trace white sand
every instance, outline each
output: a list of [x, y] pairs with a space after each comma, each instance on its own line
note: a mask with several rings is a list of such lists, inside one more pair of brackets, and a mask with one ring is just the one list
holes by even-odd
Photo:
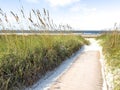
[[65, 73], [51, 86], [49, 90], [102, 90], [102, 79], [101, 66], [99, 60], [99, 55], [100, 55], [99, 51], [88, 51], [83, 53], [82, 53], [78, 58], [72, 65], [70, 69]]

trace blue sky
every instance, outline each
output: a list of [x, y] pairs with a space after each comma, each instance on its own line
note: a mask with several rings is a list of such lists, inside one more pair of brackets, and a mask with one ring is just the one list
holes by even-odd
[[48, 10], [49, 10], [51, 16], [56, 24], [69, 24], [76, 29], [85, 30], [87, 29], [92, 30], [96, 30], [107, 29], [113, 27], [116, 22], [119, 24], [120, 22], [120, 0], [21, 0], [21, 3], [19, 3], [19, 0], [0, 0], [0, 8], [6, 12], [12, 11], [17, 12], [20, 10], [21, 4], [23, 5], [25, 12], [27, 12], [32, 9], [38, 9], [43, 10], [41, 9], [45, 8]]

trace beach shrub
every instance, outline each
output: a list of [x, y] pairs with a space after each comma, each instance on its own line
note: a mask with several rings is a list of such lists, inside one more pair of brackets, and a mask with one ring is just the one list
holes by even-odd
[[56, 35], [58, 36], [50, 35], [52, 36], [46, 35], [32, 35], [28, 36], [18, 35], [7, 35], [7, 39], [6, 40], [6, 36], [2, 35], [4, 36], [0, 36], [1, 37], [0, 40], [1, 41], [0, 46], [3, 46], [1, 47], [0, 48], [1, 52], [0, 53], [0, 90], [11, 90], [22, 89], [29, 86], [33, 85], [38, 79], [42, 78], [46, 73], [47, 72], [52, 70], [62, 63], [65, 59], [69, 57], [74, 53], [80, 49], [87, 41], [80, 36], [68, 35]]

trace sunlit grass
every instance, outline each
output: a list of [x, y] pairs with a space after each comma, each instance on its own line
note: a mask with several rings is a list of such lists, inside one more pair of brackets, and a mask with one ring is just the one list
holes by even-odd
[[[13, 25], [9, 19], [7, 15], [4, 11], [5, 10], [0, 9], [0, 28], [2, 33], [0, 33], [0, 83], [0, 90], [19, 90], [32, 85], [39, 79], [46, 74], [46, 72], [50, 71], [57, 67], [59, 65], [67, 58], [77, 51], [85, 44], [89, 44], [90, 43], [80, 36], [76, 36], [71, 34], [67, 35], [64, 35], [60, 32], [65, 30], [69, 31], [73, 28], [69, 25], [56, 25], [50, 17], [49, 12], [49, 11], [45, 9], [44, 8], [42, 14], [38, 9], [36, 10], [32, 9], [28, 14], [24, 13], [24, 10], [22, 6], [19, 13], [16, 13], [12, 11], [9, 13], [14, 20], [15, 20]], [[50, 33], [48, 33], [49, 30], [54, 31], [60, 31], [59, 35], [50, 35]], [[43, 35], [35, 35], [31, 32], [37, 31], [36, 30], [40, 33], [40, 29], [43, 33], [44, 31]], [[28, 29], [26, 30], [34, 35], [27, 34], [24, 33], [24, 29], [25, 30]], [[23, 35], [19, 35], [17, 30], [21, 30], [22, 34]], [[7, 33], [10, 31], [10, 32], [9, 36]]]
[[[8, 89], [8, 88], [12, 90], [15, 88], [17, 88], [23, 86], [28, 86], [33, 84], [34, 83], [43, 75], [48, 71], [52, 70], [57, 66], [63, 61], [70, 56], [75, 52], [80, 49], [82, 45], [87, 44], [89, 43], [80, 36], [68, 35], [51, 35], [53, 36], [47, 35], [35, 35], [29, 36], [31, 35], [26, 36], [16, 35], [8, 35], [6, 40], [6, 36], [5, 35], [1, 35], [0, 38], [0, 61], [0, 89], [4, 89], [2, 90]], [[23, 39], [24, 36], [24, 41]]]
[[114, 31], [110, 33], [106, 33], [102, 35], [99, 37], [97, 38], [101, 40], [101, 44], [103, 47], [103, 52], [105, 56], [106, 60], [105, 58], [106, 61], [106, 65], [107, 63], [108, 68], [110, 71], [108, 72], [112, 72], [113, 76], [114, 90], [120, 90], [120, 85], [119, 87], [120, 83], [120, 35], [119, 31], [115, 30]]

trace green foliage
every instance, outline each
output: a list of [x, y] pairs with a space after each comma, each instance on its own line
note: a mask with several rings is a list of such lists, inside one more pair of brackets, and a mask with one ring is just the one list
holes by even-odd
[[19, 89], [32, 85], [39, 79], [47, 72], [54, 69], [56, 67], [63, 61], [67, 58], [69, 57], [75, 52], [80, 49], [82, 45], [87, 44], [88, 44], [88, 41], [87, 41], [80, 36], [68, 35], [45, 35], [27, 35], [29, 36], [21, 35], [1, 35], [0, 38], [0, 90], [14, 90]]
[[104, 34], [97, 38], [98, 39], [102, 40], [101, 41], [101, 45], [103, 46], [103, 52], [106, 58], [106, 60], [108, 67], [112, 68], [111, 69], [112, 74], [113, 72], [114, 78], [113, 76], [114, 80], [114, 83], [113, 81], [114, 85], [114, 90], [120, 90], [120, 85], [119, 87], [120, 83], [120, 76], [119, 78], [120, 74], [120, 36], [119, 31], [115, 31], [117, 30], [113, 31], [114, 32]]

